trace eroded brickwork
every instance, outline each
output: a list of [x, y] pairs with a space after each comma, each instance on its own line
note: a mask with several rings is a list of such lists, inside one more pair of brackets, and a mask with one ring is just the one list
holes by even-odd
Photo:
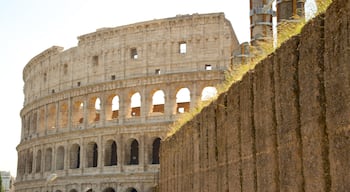
[[335, 0], [328, 9], [326, 13], [318, 16], [305, 25], [300, 35], [294, 36], [244, 76], [242, 80], [233, 84], [230, 89], [181, 128], [177, 133], [163, 141], [161, 145], [160, 192], [191, 191], [216, 191], [220, 192], [235, 191], [321, 191], [345, 192], [350, 190], [350, 129], [350, 90], [348, 81], [350, 77], [349, 61], [350, 33], [349, 27], [350, 19], [350, 2], [345, 0]]

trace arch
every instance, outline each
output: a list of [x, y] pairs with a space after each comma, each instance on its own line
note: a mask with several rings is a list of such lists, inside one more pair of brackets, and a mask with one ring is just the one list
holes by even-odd
[[134, 116], [140, 116], [141, 114], [141, 96], [139, 92], [134, 93], [131, 97], [130, 100], [131, 104], [130, 102], [131, 114], [129, 115]]
[[86, 151], [87, 163], [87, 167], [97, 167], [98, 157], [98, 147], [96, 143], [94, 142], [89, 142]]
[[176, 105], [177, 103], [176, 112], [178, 113], [182, 113], [189, 112], [190, 106], [191, 97], [190, 96], [190, 90], [187, 88], [180, 88], [176, 95]]
[[112, 112], [111, 119], [117, 119], [119, 116], [119, 97], [120, 96], [116, 95], [112, 98], [111, 103], [112, 104], [111, 107]]
[[88, 109], [89, 114], [89, 123], [96, 122], [100, 120], [101, 101], [99, 97], [92, 97], [89, 101], [89, 106], [88, 104], [89, 110]]
[[83, 117], [84, 111], [84, 103], [81, 101], [75, 101], [73, 105], [73, 112], [72, 116], [73, 114], [72, 120], [73, 118], [73, 124], [75, 125], [83, 123], [84, 119], [84, 115]]
[[17, 164], [18, 168], [17, 171], [19, 175], [21, 175], [25, 173], [25, 165], [26, 159], [25, 159], [27, 155], [24, 151], [20, 151], [19, 154], [19, 158], [17, 163], [19, 164]]
[[56, 170], [63, 170], [64, 168], [64, 161], [65, 155], [64, 148], [63, 146], [59, 146], [57, 149], [56, 156]]
[[108, 187], [104, 189], [103, 192], [115, 192], [115, 191], [112, 187]]
[[68, 192], [78, 192], [76, 189], [72, 189]]
[[38, 118], [37, 112], [34, 112], [33, 116], [32, 114], [31, 123], [31, 129], [32, 133], [36, 133], [37, 131], [37, 116]]
[[136, 192], [138, 191], [134, 188], [129, 188], [125, 191], [128, 192]]
[[113, 140], [108, 140], [106, 143], [105, 148], [105, 152], [104, 165], [106, 166], [110, 166], [117, 165], [117, 145], [115, 141]]
[[69, 116], [68, 109], [68, 105], [67, 103], [63, 103], [60, 105], [59, 112], [60, 110], [59, 115], [59, 127], [62, 128], [67, 127], [68, 125], [68, 114]]
[[161, 139], [159, 138], [155, 138], [157, 139], [154, 139], [152, 146], [152, 164], [159, 164], [159, 157], [160, 143]]
[[70, 149], [70, 167], [71, 169], [75, 169], [80, 168], [80, 146], [77, 144], [73, 144]]
[[42, 155], [41, 150], [38, 150], [36, 156], [36, 168], [35, 172], [38, 173], [41, 171], [41, 163]]
[[131, 139], [133, 140], [130, 140], [128, 147], [126, 150], [126, 155], [125, 157], [127, 158], [126, 161], [130, 165], [138, 165], [139, 163], [139, 144], [137, 140], [135, 139]]
[[217, 89], [215, 87], [209, 86], [207, 87], [205, 87], [202, 91], [201, 95], [201, 99], [202, 101], [206, 101], [211, 99], [215, 97], [217, 94]]
[[33, 153], [30, 149], [28, 152], [27, 158], [28, 158], [26, 163], [27, 173], [31, 174], [32, 173], [33, 159]]
[[47, 148], [45, 152], [45, 171], [52, 171], [52, 148]]
[[164, 103], [165, 105], [164, 91], [162, 90], [158, 90], [156, 91], [155, 91], [152, 97], [152, 113], [164, 113]]
[[48, 116], [47, 121], [47, 125], [48, 129], [52, 129], [56, 128], [56, 112], [57, 114], [56, 104], [50, 104], [48, 108], [48, 113], [47, 118]]
[[57, 190], [54, 192], [63, 192], [61, 190]]
[[42, 107], [39, 114], [39, 132], [44, 132], [45, 128], [45, 115], [46, 115], [44, 107]]

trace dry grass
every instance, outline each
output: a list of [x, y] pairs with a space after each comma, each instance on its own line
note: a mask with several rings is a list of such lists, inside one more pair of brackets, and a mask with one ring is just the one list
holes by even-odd
[[[236, 68], [230, 71], [226, 71], [225, 81], [221, 84], [217, 86], [218, 95], [227, 91], [232, 84], [236, 82], [241, 80], [244, 75], [255, 67], [258, 63], [269, 55], [277, 49], [284, 42], [293, 36], [299, 34], [306, 22], [304, 19], [300, 19], [299, 22], [287, 22], [279, 25], [277, 45], [272, 47], [273, 43], [271, 42], [260, 42], [258, 45], [259, 49], [254, 48], [254, 47], [250, 50], [252, 55], [257, 55], [251, 59], [249, 63], [242, 65], [236, 66]], [[169, 131], [167, 135], [169, 137], [174, 134], [185, 124], [189, 121], [193, 119], [202, 109], [217, 99], [217, 96], [208, 101], [204, 101], [198, 104], [199, 105], [190, 111], [190, 112], [182, 114], [178, 120], [174, 122]], [[325, 12], [328, 7], [332, 2], [332, 0], [316, 0], [317, 4], [317, 11], [314, 11], [315, 13], [314, 17], [321, 13]]]

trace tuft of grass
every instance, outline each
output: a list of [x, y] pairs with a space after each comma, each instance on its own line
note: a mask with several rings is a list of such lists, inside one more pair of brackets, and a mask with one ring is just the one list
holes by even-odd
[[[235, 65], [234, 68], [225, 72], [225, 81], [217, 86], [217, 96], [210, 99], [206, 101], [201, 101], [196, 107], [192, 109], [187, 113], [181, 114], [180, 118], [172, 124], [167, 134], [167, 138], [174, 134], [184, 125], [188, 122], [192, 120], [195, 116], [201, 112], [203, 108], [207, 106], [211, 103], [216, 100], [219, 95], [225, 92], [236, 82], [240, 81], [245, 74], [251, 70], [253, 70], [257, 64], [265, 58], [272, 53], [284, 43], [287, 40], [295, 35], [299, 34], [306, 23], [305, 19], [295, 18], [299, 22], [287, 22], [281, 23], [278, 27], [278, 33], [276, 46], [272, 46], [275, 44], [270, 41], [263, 41], [259, 42], [257, 46], [253, 46], [250, 50], [250, 54], [254, 56], [250, 58], [248, 63], [240, 65]], [[332, 2], [332, 0], [316, 0], [317, 10], [314, 17], [326, 11], [328, 7]]]

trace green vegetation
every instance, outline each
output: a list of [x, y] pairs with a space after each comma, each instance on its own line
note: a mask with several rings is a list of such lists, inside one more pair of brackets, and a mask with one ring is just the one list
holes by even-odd
[[[261, 61], [276, 50], [278, 48], [287, 40], [296, 35], [300, 33], [303, 27], [306, 23], [305, 19], [300, 19], [300, 22], [288, 22], [280, 24], [278, 28], [278, 39], [275, 47], [272, 42], [260, 42], [257, 47], [260, 47], [257, 49], [253, 47], [250, 49], [252, 55], [255, 55], [255, 57], [251, 59], [249, 63], [242, 65], [236, 66], [236, 68], [230, 71], [227, 71], [226, 74], [225, 81], [217, 87], [218, 91], [218, 95], [227, 91], [232, 84], [241, 80], [244, 75], [251, 70]], [[196, 108], [187, 113], [182, 114], [178, 121], [174, 122], [168, 134], [168, 138], [175, 133], [185, 124], [192, 119], [205, 107], [217, 99], [217, 96], [208, 101], [204, 101], [198, 104]], [[314, 17], [326, 11], [328, 7], [332, 2], [332, 0], [316, 0], [317, 4], [317, 10]]]

